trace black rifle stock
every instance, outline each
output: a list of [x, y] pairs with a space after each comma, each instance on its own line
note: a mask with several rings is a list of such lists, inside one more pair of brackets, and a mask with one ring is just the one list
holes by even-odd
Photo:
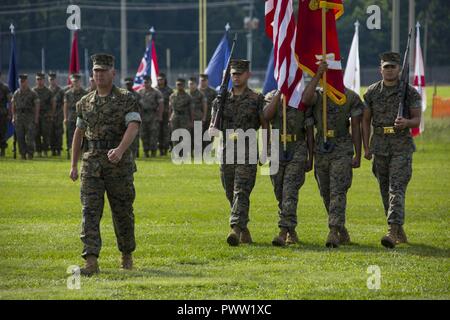
[[410, 44], [412, 32], [412, 29], [410, 29], [408, 37], [407, 45], [404, 56], [401, 74], [400, 83], [400, 99], [398, 111], [398, 117], [409, 117], [409, 110], [406, 105], [406, 99], [408, 90], [409, 82], [409, 58]]
[[218, 106], [216, 114], [213, 123], [212, 127], [218, 130], [222, 130], [221, 129], [222, 116], [224, 107], [227, 97], [229, 80], [230, 80], [230, 64], [231, 60], [234, 50], [237, 39], [237, 32], [234, 37], [229, 57], [227, 62], [227, 66], [224, 74], [223, 75], [222, 81], [219, 92], [217, 97], [218, 101]]

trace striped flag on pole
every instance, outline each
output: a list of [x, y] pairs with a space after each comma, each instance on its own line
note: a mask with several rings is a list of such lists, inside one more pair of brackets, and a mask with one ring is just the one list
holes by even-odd
[[152, 87], [157, 87], [157, 79], [159, 72], [156, 51], [155, 46], [153, 38], [147, 47], [137, 71], [134, 81], [133, 90], [137, 91], [144, 87], [144, 76], [149, 75], [151, 78], [152, 83]]
[[412, 136], [417, 136], [421, 134], [424, 130], [424, 113], [427, 106], [427, 102], [425, 86], [425, 82], [424, 65], [422, 56], [422, 52], [420, 44], [420, 25], [418, 22], [416, 25], [416, 35], [415, 64], [414, 83], [414, 87], [419, 93], [421, 97], [422, 103], [422, 113], [421, 122], [419, 128], [412, 128], [411, 130]]
[[292, 0], [266, 0], [265, 5], [265, 26], [267, 36], [272, 40], [274, 48], [274, 76], [277, 83], [278, 90], [284, 95], [289, 106], [303, 109], [301, 102], [302, 95], [305, 85], [301, 70], [298, 66], [295, 57], [296, 22], [293, 12], [293, 7]]

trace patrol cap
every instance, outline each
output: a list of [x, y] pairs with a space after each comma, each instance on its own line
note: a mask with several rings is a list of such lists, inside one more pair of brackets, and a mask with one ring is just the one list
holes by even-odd
[[198, 76], [202, 79], [204, 79], [208, 80], [208, 74], [201, 74]]
[[242, 73], [248, 71], [249, 71], [250, 60], [236, 59], [232, 59], [230, 63], [230, 72], [233, 73]]
[[385, 52], [380, 55], [381, 65], [383, 67], [387, 65], [400, 65], [400, 54], [395, 52]]
[[183, 84], [184, 86], [185, 82], [185, 79], [181, 78], [179, 78], [176, 80], [176, 84]]
[[134, 79], [132, 77], [128, 77], [124, 79], [124, 83], [127, 84], [131, 84], [129, 83], [133, 84], [134, 83]]
[[51, 71], [48, 73], [48, 77], [51, 79], [55, 79], [57, 75], [56, 72]]
[[113, 56], [109, 54], [99, 53], [100, 54], [95, 54], [91, 56], [91, 59], [93, 63], [93, 69], [96, 70], [108, 70], [114, 68], [114, 56]]
[[81, 75], [77, 73], [74, 73], [70, 75], [70, 79], [73, 81], [74, 80], [79, 80], [81, 77]]
[[27, 80], [28, 76], [27, 74], [20, 74], [19, 77], [20, 80]]
[[36, 75], [36, 79], [44, 79], [45, 78], [45, 74], [42, 72], [37, 72]]
[[143, 75], [143, 80], [147, 81], [152, 79], [151, 78], [149, 75], [145, 75], [144, 77]]
[[197, 78], [195, 77], [191, 77], [190, 76], [189, 81], [197, 83]]

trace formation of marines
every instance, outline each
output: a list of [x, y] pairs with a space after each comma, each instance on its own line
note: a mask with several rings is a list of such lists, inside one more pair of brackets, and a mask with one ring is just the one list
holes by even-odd
[[[66, 127], [67, 149], [71, 151], [71, 180], [81, 177], [82, 229], [83, 255], [87, 264], [81, 271], [85, 276], [99, 272], [98, 260], [101, 244], [99, 225], [103, 210], [105, 192], [110, 203], [118, 247], [122, 254], [122, 269], [132, 269], [132, 254], [135, 249], [133, 202], [135, 198], [133, 175], [136, 170], [135, 158], [139, 156], [139, 138], [142, 142], [145, 157], [155, 157], [158, 149], [163, 157], [171, 149], [170, 132], [182, 128], [192, 132], [194, 121], [201, 121], [203, 133], [209, 133], [219, 108], [216, 90], [209, 87], [207, 74], [189, 80], [187, 89], [185, 79], [177, 78], [175, 90], [168, 87], [165, 74], [159, 75], [157, 84], [153, 84], [150, 77], [144, 77], [144, 87], [135, 93], [132, 78], [125, 79], [126, 90], [112, 85], [115, 73], [113, 56], [106, 54], [92, 55], [93, 69], [90, 88], [85, 91], [80, 84], [80, 75], [72, 73], [70, 88], [62, 89], [56, 84], [56, 73], [48, 73], [50, 85], [47, 89], [44, 83], [45, 74], [36, 74], [36, 87], [29, 88], [27, 74], [20, 75], [20, 88], [11, 95], [6, 85], [0, 83], [0, 144], [1, 156], [5, 155], [6, 141], [5, 124], [10, 117], [15, 126], [21, 159], [32, 159], [36, 151], [39, 157], [51, 151], [53, 155], [61, 155], [63, 128]], [[227, 135], [227, 130], [255, 132], [259, 129], [278, 129], [280, 144], [279, 170], [270, 177], [278, 204], [279, 232], [272, 240], [274, 247], [299, 243], [300, 239], [296, 231], [299, 192], [305, 181], [305, 174], [313, 169], [328, 218], [329, 232], [325, 242], [326, 247], [333, 248], [352, 243], [346, 224], [346, 201], [354, 170], [360, 167], [363, 145], [365, 159], [372, 160], [372, 171], [379, 184], [383, 207], [387, 218], [388, 232], [381, 238], [381, 244], [389, 249], [408, 240], [404, 229], [406, 189], [412, 174], [412, 157], [415, 147], [409, 129], [419, 126], [421, 117], [420, 96], [412, 86], [408, 87], [406, 105], [410, 112], [407, 117], [398, 117], [400, 60], [399, 53], [389, 52], [381, 55], [380, 71], [383, 79], [367, 88], [363, 102], [357, 93], [345, 88], [346, 103], [340, 107], [324, 95], [318, 83], [328, 66], [326, 62], [320, 63], [316, 74], [306, 86], [302, 99], [305, 109], [286, 107], [286, 133], [282, 134], [283, 118], [282, 107], [284, 98], [277, 89], [263, 96], [248, 87], [250, 61], [233, 59], [230, 68], [232, 87], [228, 92], [222, 112], [222, 120], [219, 129], [222, 133], [221, 153], [223, 158], [230, 148], [236, 153], [237, 134]], [[255, 184], [258, 164], [250, 161], [248, 139], [242, 163], [222, 161], [220, 167], [220, 177], [230, 208], [230, 232], [225, 240], [231, 246], [253, 243], [249, 227], [250, 196]], [[330, 150], [323, 147], [324, 136], [322, 107], [325, 98], [327, 111], [326, 138], [333, 146]], [[82, 158], [81, 174], [78, 174], [78, 160]], [[11, 114], [5, 106], [11, 102]]]

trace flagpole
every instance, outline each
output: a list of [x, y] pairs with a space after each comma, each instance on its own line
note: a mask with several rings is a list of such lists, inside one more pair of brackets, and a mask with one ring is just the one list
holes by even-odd
[[[328, 132], [327, 125], [327, 79], [326, 70], [323, 74], [322, 83], [323, 90], [322, 105], [323, 111], [322, 109], [323, 116], [322, 114], [323, 124], [323, 131], [324, 143], [328, 142], [327, 141], [327, 130]], [[326, 8], [322, 6], [322, 61], [326, 61]]]

